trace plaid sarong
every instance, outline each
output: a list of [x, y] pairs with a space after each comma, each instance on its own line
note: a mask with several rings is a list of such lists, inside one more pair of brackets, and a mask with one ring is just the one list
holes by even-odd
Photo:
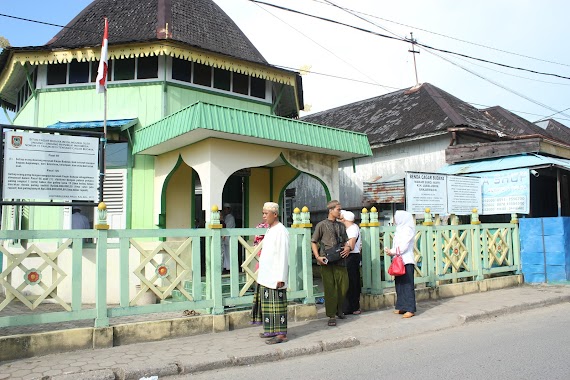
[[255, 293], [252, 311], [252, 324], [263, 324], [265, 336], [287, 335], [287, 293], [286, 289], [273, 289], [257, 284]]

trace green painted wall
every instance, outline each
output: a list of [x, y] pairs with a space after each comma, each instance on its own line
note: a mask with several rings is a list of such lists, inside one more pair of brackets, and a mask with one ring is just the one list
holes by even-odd
[[269, 105], [225, 94], [219, 94], [208, 91], [202, 91], [169, 84], [167, 87], [167, 111], [169, 115], [179, 110], [199, 101], [215, 104], [266, 114], [271, 114], [271, 106]]
[[35, 104], [36, 100], [34, 98], [30, 98], [26, 105], [21, 109], [13, 120], [15, 125], [26, 126], [34, 126], [34, 114]]
[[30, 208], [29, 229], [36, 230], [48, 230], [63, 229], [63, 207], [45, 206], [35, 206]]
[[[104, 96], [95, 92], [95, 88], [72, 89], [42, 90], [39, 97], [39, 116], [38, 123], [40, 127], [47, 126], [59, 121], [78, 121], [103, 120], [103, 112]], [[138, 117], [140, 124], [144, 126], [161, 119], [162, 86], [158, 83], [149, 85], [135, 85], [116, 87], [109, 87], [108, 92], [108, 104], [107, 115], [108, 119], [118, 119]]]
[[[198, 101], [202, 101], [270, 115], [271, 105], [226, 94], [220, 94], [210, 91], [202, 91], [168, 83], [164, 88], [162, 81], [152, 83], [139, 83], [111, 84], [108, 89], [108, 102], [107, 115], [108, 119], [138, 118], [141, 126], [145, 126], [162, 119], [164, 108], [168, 115]], [[103, 120], [104, 95], [96, 93], [93, 86], [37, 90], [37, 99], [31, 99], [18, 115], [15, 124], [33, 126], [38, 109], [37, 126], [44, 127], [60, 121], [76, 121]], [[154, 156], [134, 156], [131, 180], [131, 214], [127, 219], [131, 221], [130, 227], [134, 229], [157, 228], [154, 212]], [[63, 224], [63, 213], [61, 207], [31, 207], [30, 212], [29, 229], [61, 229]], [[166, 107], [162, 106], [166, 101]]]
[[133, 175], [132, 182], [132, 205], [131, 209], [132, 213], [131, 226], [132, 229], [140, 229], [157, 228], [153, 214], [154, 206], [154, 156], [135, 155], [134, 160], [134, 166], [132, 171]]

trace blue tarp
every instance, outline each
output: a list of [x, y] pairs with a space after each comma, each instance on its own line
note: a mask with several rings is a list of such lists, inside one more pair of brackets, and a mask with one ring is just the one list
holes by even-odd
[[570, 170], [570, 160], [544, 156], [530, 153], [532, 154], [525, 154], [501, 157], [447, 165], [439, 169], [437, 173], [452, 174], [462, 174], [495, 171], [499, 171], [520, 168], [536, 168], [554, 166]]

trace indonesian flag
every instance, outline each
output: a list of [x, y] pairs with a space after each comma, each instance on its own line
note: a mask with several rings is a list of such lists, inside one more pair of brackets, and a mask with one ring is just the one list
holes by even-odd
[[108, 61], [108, 21], [105, 17], [104, 26], [104, 34], [102, 44], [101, 56], [99, 64], [97, 77], [96, 80], [96, 93], [104, 93], [107, 88], [107, 83]]

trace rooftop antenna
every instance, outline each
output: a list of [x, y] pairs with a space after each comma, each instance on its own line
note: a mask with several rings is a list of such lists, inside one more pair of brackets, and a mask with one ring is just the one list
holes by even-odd
[[410, 39], [406, 38], [412, 45], [412, 49], [408, 51], [411, 52], [413, 56], [414, 63], [414, 67], [416, 80], [416, 86], [420, 85], [419, 84], [417, 69], [416, 60], [415, 55], [420, 53], [420, 51], [415, 50], [414, 47], [417, 41], [413, 37], [413, 32], [410, 32]]

